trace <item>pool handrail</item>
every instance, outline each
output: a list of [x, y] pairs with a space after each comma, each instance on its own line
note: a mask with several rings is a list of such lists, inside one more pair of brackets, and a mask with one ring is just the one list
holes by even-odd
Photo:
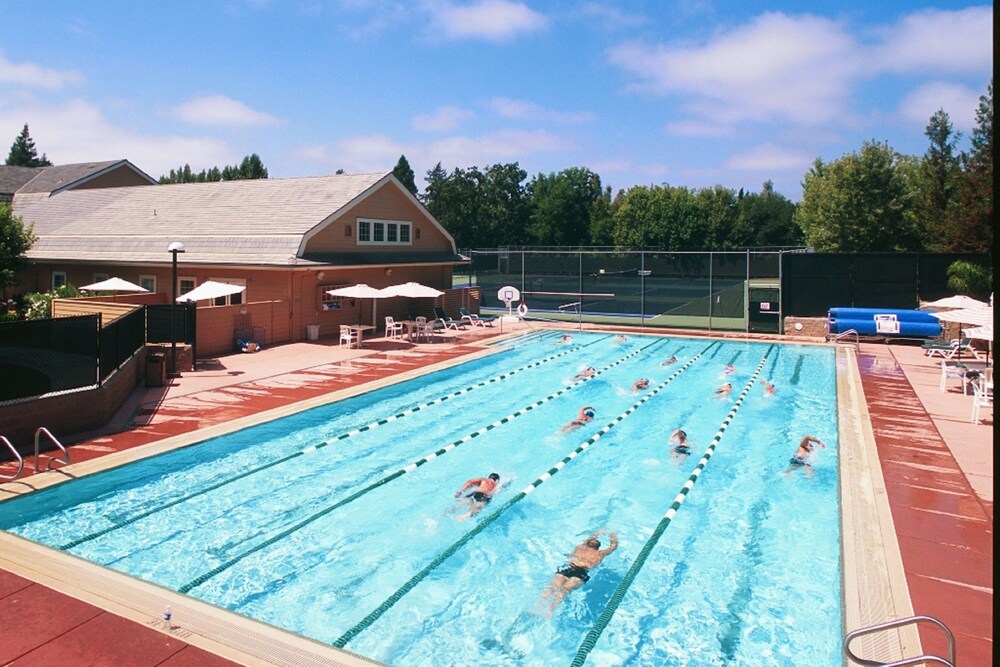
[[[933, 617], [925, 615], [915, 615], [855, 630], [845, 636], [843, 644], [846, 656], [855, 663], [869, 667], [901, 667], [929, 662], [933, 662], [950, 667], [955, 667], [955, 644], [954, 635], [944, 623]], [[921, 622], [928, 622], [939, 627], [945, 634], [948, 646], [948, 658], [927, 654], [903, 659], [891, 662], [885, 662], [857, 657], [851, 649], [850, 644], [855, 638], [884, 630], [892, 629], [906, 625], [916, 624]]]
[[[43, 434], [47, 436], [51, 442], [55, 444], [58, 449], [62, 451], [65, 458], [64, 464], [70, 464], [70, 456], [67, 450], [57, 438], [45, 427], [40, 427], [36, 430], [34, 439], [35, 447], [34, 451], [35, 459], [35, 473], [39, 472], [40, 436]], [[56, 458], [50, 457], [47, 465], [47, 469], [51, 469], [51, 464]]]
[[14, 455], [18, 462], [18, 469], [12, 476], [4, 475], [0, 475], [0, 479], [10, 481], [17, 480], [23, 471], [24, 465], [23, 458], [12, 444], [5, 436], [0, 435], [0, 439]]

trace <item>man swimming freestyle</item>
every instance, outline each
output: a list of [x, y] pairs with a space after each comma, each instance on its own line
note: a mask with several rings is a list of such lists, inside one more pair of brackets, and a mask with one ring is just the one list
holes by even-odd
[[570, 555], [567, 564], [558, 570], [554, 576], [548, 588], [543, 593], [541, 599], [550, 598], [548, 609], [549, 616], [560, 603], [568, 592], [580, 587], [590, 579], [590, 571], [599, 565], [607, 555], [616, 550], [618, 545], [617, 535], [615, 531], [610, 532], [610, 544], [608, 548], [601, 549], [601, 543], [597, 536], [604, 530], [598, 530], [576, 547]]

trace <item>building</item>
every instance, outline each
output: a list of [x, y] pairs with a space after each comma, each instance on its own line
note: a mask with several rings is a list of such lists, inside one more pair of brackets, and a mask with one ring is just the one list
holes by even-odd
[[[32, 177], [21, 168], [0, 167], [0, 180], [11, 192], [13, 213], [32, 225], [37, 241], [27, 254], [31, 264], [15, 291], [42, 292], [68, 284], [79, 286], [116, 276], [143, 286], [153, 294], [135, 298], [136, 302], [169, 303], [173, 291], [171, 243], [180, 242], [186, 251], [177, 255], [177, 295], [184, 294], [208, 279], [245, 286], [244, 293], [198, 303], [198, 355], [209, 356], [232, 351], [234, 329], [250, 326], [263, 331], [266, 344], [303, 340], [310, 325], [319, 325], [320, 335], [331, 335], [344, 323], [370, 322], [372, 303], [329, 297], [326, 290], [363, 282], [377, 288], [412, 280], [445, 291], [445, 306], [478, 306], [477, 296], [452, 288], [453, 266], [467, 261], [457, 253], [453, 238], [391, 173], [338, 174], [330, 176], [160, 185], [125, 160], [111, 162], [38, 168]], [[401, 298], [379, 304], [379, 314], [404, 319], [416, 305]]]

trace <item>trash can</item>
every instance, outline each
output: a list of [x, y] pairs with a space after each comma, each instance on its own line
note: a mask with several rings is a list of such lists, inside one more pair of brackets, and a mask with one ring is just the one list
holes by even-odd
[[319, 336], [320, 326], [317, 324], [310, 324], [306, 325], [307, 339], [310, 341], [314, 341], [318, 340]]
[[156, 352], [147, 354], [146, 365], [146, 387], [163, 387], [166, 383], [166, 374], [165, 353]]

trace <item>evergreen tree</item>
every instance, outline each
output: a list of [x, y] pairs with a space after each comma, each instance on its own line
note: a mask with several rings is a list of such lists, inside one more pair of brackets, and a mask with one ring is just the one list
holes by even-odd
[[401, 155], [395, 167], [393, 168], [392, 173], [414, 196], [418, 196], [418, 190], [415, 181], [415, 175], [405, 156]]
[[981, 96], [976, 114], [977, 126], [972, 130], [970, 151], [961, 156], [963, 171], [958, 188], [959, 218], [950, 227], [942, 245], [943, 249], [955, 251], [993, 252], [993, 135], [992, 130], [993, 108], [993, 84], [992, 79], [985, 95]]
[[52, 164], [44, 153], [41, 158], [38, 158], [37, 151], [33, 140], [30, 136], [27, 122], [21, 132], [15, 140], [12, 145], [5, 164], [9, 166], [38, 167], [51, 166]]
[[937, 248], [942, 245], [937, 241], [946, 236], [942, 231], [951, 224], [951, 218], [957, 213], [953, 209], [960, 172], [959, 159], [954, 148], [961, 135], [953, 131], [949, 115], [942, 109], [932, 115], [924, 133], [930, 141], [930, 145], [918, 169], [919, 186], [916, 204], [917, 221], [924, 234], [926, 246]]

